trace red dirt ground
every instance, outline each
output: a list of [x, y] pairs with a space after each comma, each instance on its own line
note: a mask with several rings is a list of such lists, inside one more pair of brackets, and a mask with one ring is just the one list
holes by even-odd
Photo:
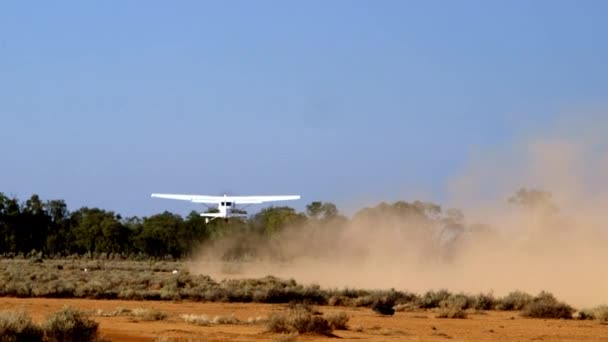
[[[380, 316], [367, 308], [322, 307], [316, 308], [325, 313], [343, 311], [350, 316], [349, 330], [334, 330], [335, 337], [311, 335], [302, 335], [297, 337], [297, 341], [317, 341], [324, 340], [357, 341], [365, 340], [374, 341], [517, 341], [608, 341], [608, 326], [595, 321], [528, 319], [521, 318], [516, 312], [500, 312], [472, 313], [465, 319], [435, 319], [433, 312], [399, 312], [392, 316]], [[60, 309], [65, 305], [92, 312], [98, 310], [111, 311], [119, 307], [132, 309], [141, 308], [160, 310], [168, 314], [167, 319], [160, 321], [141, 321], [129, 316], [103, 317], [92, 314], [92, 318], [100, 323], [100, 334], [113, 341], [229, 341], [279, 340], [282, 335], [266, 332], [264, 324], [222, 324], [206, 326], [199, 326], [185, 323], [179, 315], [186, 314], [206, 315], [210, 317], [218, 315], [233, 315], [241, 321], [260, 316], [267, 316], [273, 311], [285, 310], [285, 305], [265, 304], [135, 301], [62, 299], [34, 299], [0, 298], [0, 309], [25, 309], [36, 322], [41, 322], [47, 315]]]

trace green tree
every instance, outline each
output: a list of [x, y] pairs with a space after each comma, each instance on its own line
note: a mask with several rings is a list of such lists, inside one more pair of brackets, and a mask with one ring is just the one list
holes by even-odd
[[45, 209], [50, 219], [46, 241], [46, 252], [50, 254], [65, 253], [69, 253], [74, 239], [69, 223], [69, 213], [65, 201], [61, 200], [50, 200], [45, 203]]
[[119, 253], [125, 250], [125, 248], [129, 241], [129, 229], [120, 222], [120, 216], [110, 211], [105, 211], [98, 208], [88, 208], [84, 207], [75, 212], [71, 216], [72, 226], [74, 230], [75, 244], [80, 252], [111, 253]]
[[41, 252], [46, 250], [46, 239], [50, 224], [50, 218], [47, 214], [45, 207], [38, 195], [34, 194], [27, 200], [22, 208], [17, 231], [15, 231], [18, 249], [23, 252], [28, 252], [34, 250]]
[[179, 244], [179, 236], [184, 222], [181, 216], [164, 211], [163, 213], [144, 218], [138, 235], [135, 240], [140, 250], [146, 254], [157, 257], [162, 257], [168, 255], [175, 257], [180, 257], [184, 251], [184, 247]]
[[272, 206], [261, 210], [261, 211], [254, 215], [250, 222], [253, 231], [267, 235], [271, 235], [280, 231], [289, 226], [298, 226], [304, 224], [306, 221], [306, 217], [304, 214], [298, 213], [292, 208], [284, 206], [276, 207]]
[[314, 201], [306, 206], [306, 213], [308, 217], [314, 220], [329, 220], [334, 218], [338, 216], [338, 210], [335, 204], [328, 202]]

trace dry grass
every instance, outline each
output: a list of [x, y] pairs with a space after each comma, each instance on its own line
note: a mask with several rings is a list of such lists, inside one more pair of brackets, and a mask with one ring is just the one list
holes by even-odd
[[604, 323], [608, 322], [608, 305], [603, 305], [597, 307], [592, 310], [591, 311], [593, 315], [593, 317], [603, 323]]
[[311, 310], [301, 307], [299, 308], [292, 308], [280, 313], [273, 313], [265, 324], [270, 332], [291, 334], [297, 333], [301, 334], [308, 333], [324, 335], [331, 335], [333, 329], [328, 320], [320, 315], [311, 314]]
[[146, 321], [157, 321], [166, 319], [168, 317], [167, 313], [157, 310], [153, 309], [149, 309], [138, 308], [134, 309], [133, 309], [129, 316], [137, 318]]
[[463, 309], [456, 307], [442, 307], [437, 310], [435, 317], [438, 318], [444, 318], [461, 319], [465, 319], [468, 317], [467, 313]]
[[523, 317], [538, 318], [571, 319], [574, 312], [573, 308], [566, 304], [558, 301], [552, 294], [545, 292], [541, 292], [538, 296], [524, 306], [521, 313]]
[[87, 315], [80, 311], [66, 306], [65, 308], [49, 316], [42, 326], [45, 333], [46, 341], [52, 341], [62, 342], [65, 341], [96, 341], [98, 338], [98, 323], [88, 318]]
[[0, 341], [41, 341], [44, 333], [40, 327], [33, 323], [31, 319], [25, 311], [0, 311]]
[[349, 320], [349, 316], [344, 312], [340, 311], [341, 312], [332, 313], [328, 314], [325, 316], [331, 327], [335, 330], [346, 330], [348, 329], [347, 324]]

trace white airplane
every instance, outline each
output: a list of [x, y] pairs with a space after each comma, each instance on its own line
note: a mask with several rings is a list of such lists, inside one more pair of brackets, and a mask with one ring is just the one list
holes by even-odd
[[246, 214], [235, 212], [237, 204], [246, 204], [244, 205], [260, 204], [266, 202], [277, 201], [296, 200], [301, 199], [299, 195], [260, 196], [228, 196], [225, 194], [221, 196], [198, 195], [192, 194], [165, 194], [153, 193], [150, 197], [169, 199], [190, 201], [194, 203], [211, 204], [217, 204], [218, 213], [201, 213], [200, 215], [205, 218], [206, 223], [217, 218], [225, 218], [226, 220], [230, 217], [246, 217]]

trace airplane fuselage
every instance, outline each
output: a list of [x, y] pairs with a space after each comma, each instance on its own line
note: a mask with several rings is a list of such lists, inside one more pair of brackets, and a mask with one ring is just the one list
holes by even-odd
[[218, 218], [224, 218], [226, 219], [230, 217], [246, 217], [246, 214], [240, 213], [234, 213], [236, 203], [231, 201], [222, 201], [217, 204], [217, 213], [203, 213], [199, 214], [203, 217], [206, 217], [206, 223], [213, 219]]

